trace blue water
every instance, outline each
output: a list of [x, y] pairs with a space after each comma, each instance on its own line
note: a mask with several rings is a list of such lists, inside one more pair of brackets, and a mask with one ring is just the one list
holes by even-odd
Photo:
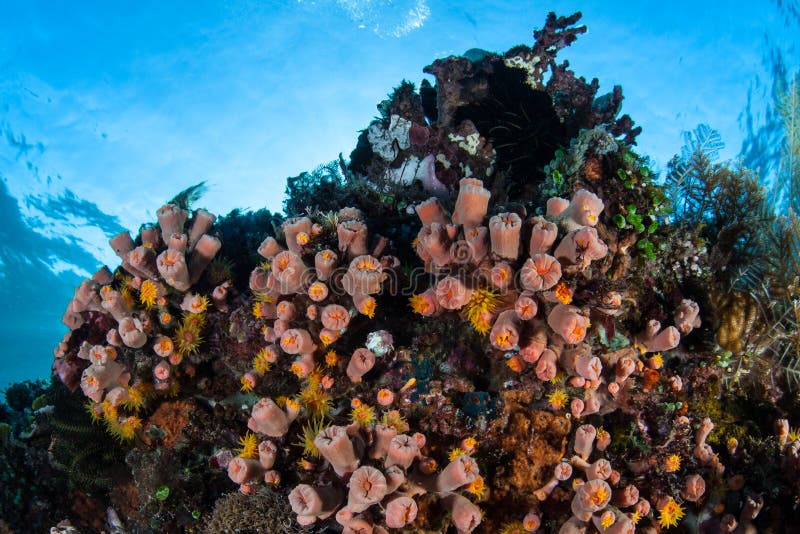
[[720, 131], [726, 143], [722, 158], [743, 157], [770, 173], [770, 142], [752, 149], [752, 140], [769, 138], [773, 85], [799, 69], [797, 2], [614, 2], [501, 2], [413, 0], [171, 3], [141, 2], [123, 8], [103, 2], [61, 3], [0, 1], [0, 235], [0, 390], [11, 381], [47, 376], [53, 348], [65, 331], [59, 318], [77, 282], [102, 264], [117, 265], [105, 241], [122, 228], [138, 229], [162, 202], [187, 186], [205, 179], [212, 187], [201, 204], [220, 214], [235, 207], [280, 209], [285, 178], [351, 151], [358, 133], [376, 113], [375, 105], [404, 78], [419, 83], [422, 68], [436, 58], [476, 48], [503, 51], [518, 43], [532, 43], [531, 29], [541, 26], [549, 9], [564, 15], [582, 9], [589, 31], [564, 53], [578, 74], [601, 79], [601, 92], [622, 84], [626, 97], [624, 108], [644, 129], [638, 147], [662, 169], [681, 144], [681, 133], [705, 122]]

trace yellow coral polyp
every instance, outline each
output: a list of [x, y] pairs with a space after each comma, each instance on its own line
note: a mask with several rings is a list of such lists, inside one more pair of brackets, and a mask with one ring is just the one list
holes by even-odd
[[104, 419], [107, 423], [111, 421], [116, 421], [118, 415], [118, 411], [116, 407], [110, 402], [106, 400], [101, 403], [101, 407]]
[[320, 341], [324, 344], [322, 345], [327, 346], [329, 345], [335, 341], [334, 337], [326, 332], [324, 332], [320, 334]]
[[593, 491], [589, 496], [590, 500], [595, 505], [599, 505], [607, 500], [609, 496], [609, 492], [603, 487], [599, 487]]
[[183, 356], [197, 353], [202, 342], [202, 338], [201, 333], [202, 323], [196, 319], [189, 319], [192, 317], [200, 317], [195, 314], [191, 314], [184, 318], [183, 323], [179, 326], [174, 335], [173, 340], [175, 346], [179, 354]]
[[664, 470], [667, 472], [674, 472], [679, 470], [681, 465], [681, 457], [675, 454], [672, 454], [665, 459], [664, 464]]
[[151, 309], [156, 303], [158, 295], [157, 294], [157, 286], [149, 279], [142, 282], [139, 292], [139, 300], [141, 304], [145, 306], [146, 309]]
[[134, 303], [135, 303], [132, 295], [130, 286], [125, 286], [121, 288], [119, 292], [128, 307], [133, 307]]
[[258, 458], [258, 439], [256, 435], [248, 431], [244, 436], [240, 436], [238, 441], [241, 446], [237, 451], [237, 457], [246, 458], [251, 458], [253, 459]]
[[374, 258], [368, 256], [362, 257], [356, 265], [355, 268], [360, 271], [377, 271], [380, 265]]
[[470, 299], [463, 309], [463, 312], [474, 329], [479, 333], [484, 335], [491, 329], [491, 325], [488, 319], [495, 312], [501, 301], [500, 294], [488, 288], [479, 288], [474, 290]]
[[169, 386], [165, 392], [166, 395], [173, 398], [177, 397], [180, 392], [180, 384], [178, 380], [173, 380], [169, 382]]
[[683, 508], [674, 499], [670, 497], [669, 501], [666, 504], [661, 510], [659, 514], [659, 523], [662, 528], [669, 528], [677, 525], [684, 516]]
[[413, 312], [419, 314], [423, 315], [429, 312], [431, 307], [430, 303], [427, 299], [420, 295], [412, 295], [409, 299], [409, 304]]
[[127, 398], [122, 404], [126, 409], [134, 411], [139, 411], [142, 407], [144, 403], [144, 393], [141, 386], [136, 385], [126, 388], [127, 394]]
[[601, 517], [601, 526], [605, 529], [610, 528], [615, 522], [616, 518], [613, 512], [607, 510]]
[[[325, 428], [324, 419], [320, 417], [311, 419], [302, 427], [302, 431], [299, 435], [300, 440], [294, 444], [304, 449], [302, 455], [317, 458], [321, 456], [319, 451], [314, 441], [318, 434]], [[301, 466], [305, 469], [307, 467]]]
[[467, 454], [465, 450], [461, 448], [456, 447], [449, 452], [448, 458], [450, 461], [454, 461], [458, 458]]
[[478, 476], [475, 480], [468, 485], [466, 489], [470, 493], [474, 495], [479, 499], [483, 498], [485, 494], [486, 488], [485, 482], [482, 476]]
[[304, 368], [302, 364], [295, 362], [290, 367], [290, 372], [299, 378], [302, 378], [304, 373]]
[[663, 357], [661, 353], [657, 353], [651, 357], [651, 361], [653, 369], [660, 369], [664, 364]]
[[557, 284], [554, 291], [555, 296], [562, 304], [567, 305], [572, 302], [572, 292], [565, 282], [562, 281]]
[[257, 301], [266, 304], [273, 304], [277, 301], [277, 297], [268, 295], [267, 293], [259, 292], [255, 292], [255, 296]]
[[183, 320], [184, 324], [190, 325], [199, 329], [201, 329], [205, 326], [206, 322], [206, 315], [203, 313], [185, 313]]
[[266, 349], [261, 349], [256, 355], [253, 359], [253, 367], [256, 373], [263, 376], [265, 374], [270, 370], [271, 364], [268, 358]]
[[261, 319], [265, 317], [266, 313], [265, 312], [265, 304], [257, 300], [252, 307], [252, 313], [253, 317], [257, 319]]
[[164, 312], [159, 315], [159, 321], [163, 326], [167, 326], [172, 323], [173, 318], [172, 315], [167, 312]]
[[569, 400], [568, 396], [563, 389], [559, 388], [551, 393], [547, 398], [550, 405], [554, 408], [559, 410], [564, 408]]
[[338, 363], [339, 359], [337, 353], [333, 350], [329, 350], [325, 355], [325, 362], [327, 367], [335, 367]]
[[391, 427], [395, 429], [400, 433], [405, 432], [408, 428], [408, 424], [402, 416], [398, 410], [389, 410], [383, 414], [381, 419], [381, 423], [387, 426]]
[[368, 297], [362, 302], [360, 306], [358, 311], [369, 318], [373, 320], [377, 306], [377, 301], [372, 297]]
[[310, 286], [308, 291], [309, 295], [313, 298], [318, 299], [322, 298], [325, 294], [326, 288], [322, 283], [316, 282]]
[[91, 418], [93, 422], [99, 422], [102, 418], [101, 412], [96, 409], [96, 403], [90, 401], [85, 404], [85, 407]]
[[514, 372], [520, 373], [524, 368], [522, 361], [518, 356], [513, 356], [515, 357], [510, 358], [506, 361], [506, 365]]
[[161, 352], [166, 353], [171, 353], [173, 349], [173, 343], [170, 339], [165, 337], [158, 343], [158, 347]]
[[365, 427], [372, 423], [375, 419], [376, 415], [373, 407], [363, 403], [362, 403], [352, 409], [350, 416], [351, 420], [363, 427]]
[[486, 335], [491, 329], [491, 323], [484, 318], [480, 317], [475, 320], [471, 322], [474, 330], [478, 333], [482, 335]]
[[240, 379], [241, 386], [240, 389], [243, 393], [249, 393], [253, 391], [253, 384], [247, 375], [243, 375]]
[[501, 348], [511, 348], [512, 344], [511, 343], [511, 338], [510, 333], [506, 332], [500, 332], [495, 337], [495, 345]]
[[297, 400], [313, 418], [321, 418], [328, 414], [333, 408], [333, 403], [331, 397], [322, 386], [323, 376], [320, 368], [315, 368], [306, 378], [305, 384], [298, 395]]
[[131, 440], [135, 435], [135, 431], [141, 427], [142, 422], [138, 417], [132, 416], [131, 417], [127, 417], [120, 420], [115, 419], [108, 423], [108, 431], [115, 437], [122, 441], [125, 440]]
[[193, 300], [190, 306], [191, 308], [191, 312], [195, 314], [199, 314], [204, 312], [207, 310], [209, 302], [208, 298], [205, 296], [201, 296], [198, 298]]

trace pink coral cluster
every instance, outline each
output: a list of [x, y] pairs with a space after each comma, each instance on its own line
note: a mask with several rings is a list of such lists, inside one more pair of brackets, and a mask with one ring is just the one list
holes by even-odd
[[[576, 190], [571, 200], [554, 198], [547, 202], [547, 215], [525, 219], [518, 213], [501, 213], [488, 218], [490, 195], [479, 180], [464, 179], [451, 217], [434, 198], [423, 203], [416, 209], [423, 225], [418, 237], [417, 252], [427, 271], [437, 276], [435, 285], [411, 299], [412, 308], [425, 317], [458, 310], [480, 333], [488, 333], [488, 344], [507, 362], [510, 369], [528, 379], [531, 373], [538, 381], [564, 383], [574, 395], [571, 399], [563, 387], [544, 386], [553, 392], [546, 397], [552, 410], [567, 408], [576, 421], [630, 407], [630, 397], [641, 379], [644, 392], [652, 389], [664, 373], [665, 384], [675, 393], [682, 389], [682, 377], [659, 371], [663, 364], [662, 352], [677, 348], [682, 336], [700, 326], [699, 305], [685, 298], [674, 312], [674, 326], [663, 327], [659, 320], [644, 321], [643, 330], [622, 349], [610, 350], [595, 342], [591, 318], [606, 328], [623, 311], [625, 288], [596, 283], [603, 291], [581, 289], [597, 275], [608, 249], [599, 236], [607, 233], [601, 219], [604, 208], [602, 198], [584, 189]], [[604, 458], [590, 459], [594, 450], [604, 451], [610, 442], [610, 434], [585, 423], [575, 432], [575, 457], [556, 465], [553, 477], [535, 495], [544, 501], [559, 484], [571, 477], [573, 467], [586, 477], [573, 480], [572, 519], [565, 524], [561, 532], [582, 532], [595, 527], [601, 532], [634, 532], [633, 519], [650, 513], [649, 501], [640, 498], [636, 486], [627, 481]], [[686, 477], [678, 496], [687, 502], [701, 499], [705, 490], [704, 478], [697, 472]], [[695, 451], [699, 466], [722, 470], [700, 433]], [[541, 510], [529, 510], [530, 525], [541, 523]], [[651, 499], [660, 499], [663, 495], [653, 494]]]
[[[373, 318], [377, 307], [376, 295], [381, 291], [390, 270], [400, 264], [396, 257], [382, 254], [388, 242], [378, 235], [370, 248], [370, 236], [359, 210], [344, 208], [334, 216], [335, 225], [329, 230], [307, 217], [298, 217], [286, 220], [282, 226], [286, 249], [273, 237], [266, 238], [257, 251], [268, 261], [252, 270], [249, 285], [255, 296], [253, 314], [261, 326], [266, 346], [261, 350], [271, 364], [284, 355], [292, 356], [291, 370], [299, 377], [306, 377], [319, 363], [315, 354], [336, 342], [356, 315]], [[358, 348], [350, 357], [346, 374], [351, 381], [356, 382], [375, 365], [375, 355], [365, 348]], [[264, 371], [255, 361], [251, 376], [263, 375]], [[335, 247], [328, 246], [331, 240], [335, 241]]]
[[473, 502], [457, 492], [472, 483], [480, 476], [477, 462], [471, 456], [461, 455], [454, 459], [438, 474], [430, 469], [431, 459], [424, 456], [425, 438], [422, 434], [407, 435], [384, 423], [373, 426], [330, 426], [319, 432], [314, 441], [321, 455], [337, 476], [333, 483], [321, 485], [299, 484], [289, 493], [289, 500], [300, 524], [307, 525], [335, 514], [336, 520], [344, 528], [343, 532], [385, 532], [386, 528], [409, 528], [416, 518], [418, 510], [417, 497], [429, 493], [437, 495], [445, 509], [451, 512], [452, 522], [460, 533], [472, 532], [481, 522], [481, 512]]
[[[206, 296], [188, 292], [196, 284], [221, 247], [220, 240], [209, 233], [217, 217], [204, 210], [197, 210], [191, 219], [187, 210], [170, 203], [157, 210], [158, 226], [144, 226], [135, 243], [129, 232], [122, 232], [111, 239], [109, 243], [121, 260], [121, 267], [114, 273], [104, 266], [92, 278], [80, 282], [62, 320], [70, 329], [55, 351], [56, 360], [54, 367], [65, 384], [74, 390], [79, 384], [85, 395], [94, 402], [93, 412], [104, 417], [111, 429], [118, 429], [117, 423], [127, 419], [117, 412], [125, 405], [138, 409], [145, 391], [150, 389], [165, 390], [174, 384], [177, 368], [185, 354], [198, 351], [200, 340], [200, 330], [208, 301]], [[182, 312], [195, 318], [182, 325], [174, 318]], [[190, 340], [181, 336], [182, 328], [189, 332]], [[105, 332], [104, 340], [96, 337], [97, 331]], [[223, 306], [225, 299], [218, 296], [216, 300]], [[141, 375], [141, 369], [150, 369], [149, 374]], [[193, 367], [188, 363], [185, 370], [188, 374]], [[89, 361], [88, 366], [82, 366], [81, 360]], [[135, 385], [129, 385], [135, 377]]]
[[[255, 492], [257, 487], [262, 481], [269, 485], [278, 485], [281, 479], [279, 471], [273, 469], [279, 455], [278, 447], [272, 440], [263, 440], [257, 443], [257, 451], [243, 450], [239, 456], [227, 460], [227, 465], [220, 465], [226, 468], [229, 478], [234, 482], [240, 485], [240, 491], [245, 494], [251, 494]], [[257, 456], [257, 458], [250, 457]]]
[[[614, 410], [627, 377], [645, 366], [634, 353], [623, 359], [614, 354], [605, 357], [584, 341], [590, 334], [592, 312], [612, 318], [619, 313], [623, 300], [616, 290], [579, 295], [580, 284], [593, 275], [593, 263], [606, 257], [607, 247], [599, 238], [597, 229], [604, 207], [601, 198], [584, 189], [577, 190], [570, 201], [554, 197], [547, 202], [547, 218], [536, 216], [525, 221], [516, 213], [502, 213], [491, 217], [485, 227], [490, 195], [480, 180], [463, 179], [452, 216], [448, 215], [438, 200], [431, 199], [419, 205], [417, 211], [423, 226], [418, 235], [417, 252], [429, 272], [439, 275], [435, 285], [410, 299], [414, 310], [424, 316], [432, 316], [452, 310], [462, 312], [479, 332], [487, 332], [490, 345], [508, 359], [509, 367], [520, 373], [530, 364], [539, 380], [550, 381], [561, 372], [568, 377], [572, 386], [585, 388], [584, 398], [574, 400], [571, 406], [574, 415], [582, 416]], [[676, 325], [662, 329], [660, 322], [651, 319], [636, 340], [644, 352], [659, 352], [676, 348], [681, 336], [699, 324], [699, 306], [686, 299], [676, 313]]]

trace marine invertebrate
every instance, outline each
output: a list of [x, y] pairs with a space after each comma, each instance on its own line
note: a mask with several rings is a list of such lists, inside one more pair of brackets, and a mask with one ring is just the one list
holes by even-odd
[[676, 526], [685, 514], [682, 507], [673, 499], [670, 497], [659, 511], [659, 524], [665, 528]]
[[[742, 509], [751, 526], [760, 506], [744, 498], [743, 485], [781, 487], [797, 478], [798, 451], [786, 422], [775, 437], [743, 425], [708, 403], [722, 380], [730, 381], [745, 358], [764, 359], [758, 347], [790, 347], [789, 343], [767, 344], [764, 335], [787, 340], [795, 333], [788, 318], [767, 335], [759, 320], [779, 311], [737, 289], [725, 296], [711, 287], [727, 277], [715, 273], [703, 240], [711, 237], [676, 220], [664, 226], [667, 200], [643, 158], [632, 151], [633, 123], [617, 116], [621, 93], [595, 100], [596, 89], [554, 61], [554, 53], [581, 32], [573, 19], [552, 16], [531, 47], [452, 58], [431, 65], [438, 87], [402, 85], [379, 107], [380, 115], [365, 131], [349, 163], [343, 160], [290, 180], [287, 219], [261, 212], [217, 220], [210, 214], [173, 201], [158, 212], [159, 225], [115, 236], [111, 244], [122, 260], [115, 274], [103, 269], [78, 287], [62, 319], [71, 331], [56, 348], [58, 374], [90, 398], [89, 412], [114, 434], [129, 439], [128, 448], [183, 458], [185, 470], [163, 469], [187, 480], [195, 470], [218, 469], [255, 502], [264, 491], [286, 493], [294, 515], [288, 523], [328, 528], [336, 521], [346, 532], [404, 530], [505, 530], [624, 533], [678, 523], [686, 500], [707, 530], [731, 524], [724, 516]], [[203, 405], [186, 425], [162, 424], [154, 414], [172, 395]], [[208, 263], [220, 253], [235, 263], [219, 272]], [[746, 180], [731, 180], [743, 187], [740, 199], [758, 199]], [[167, 510], [181, 484], [169, 480], [170, 496], [159, 503]], [[208, 491], [196, 503], [218, 493], [220, 481], [211, 476]], [[767, 507], [788, 501], [765, 491]], [[732, 250], [718, 234], [714, 254]], [[722, 486], [723, 468], [736, 475]], [[778, 475], [763, 466], [786, 466]], [[241, 432], [239, 458], [232, 448]]]

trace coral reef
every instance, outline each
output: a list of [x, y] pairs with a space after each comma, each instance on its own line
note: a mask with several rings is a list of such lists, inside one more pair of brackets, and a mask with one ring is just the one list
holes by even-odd
[[437, 60], [426, 68], [437, 84], [403, 82], [383, 101], [350, 156], [288, 180], [284, 216], [261, 211], [218, 217], [190, 206], [201, 199], [202, 183], [174, 197], [133, 237], [125, 231], [110, 241], [122, 265], [101, 270], [78, 286], [63, 318], [70, 331], [56, 349], [53, 383], [14, 386], [0, 414], [0, 455], [13, 469], [3, 473], [1, 509], [13, 529], [53, 525], [54, 531], [167, 532], [601, 532], [779, 532], [799, 528], [800, 432], [798, 384], [797, 217], [772, 212], [761, 184], [747, 169], [713, 161], [720, 142], [712, 129], [696, 130], [660, 186], [646, 159], [632, 150], [639, 130], [621, 110], [622, 89], [597, 97], [599, 82], [578, 77], [555, 56], [584, 32], [579, 13], [566, 18], [550, 14], [532, 46], [518, 46], [503, 54], [479, 51]]

